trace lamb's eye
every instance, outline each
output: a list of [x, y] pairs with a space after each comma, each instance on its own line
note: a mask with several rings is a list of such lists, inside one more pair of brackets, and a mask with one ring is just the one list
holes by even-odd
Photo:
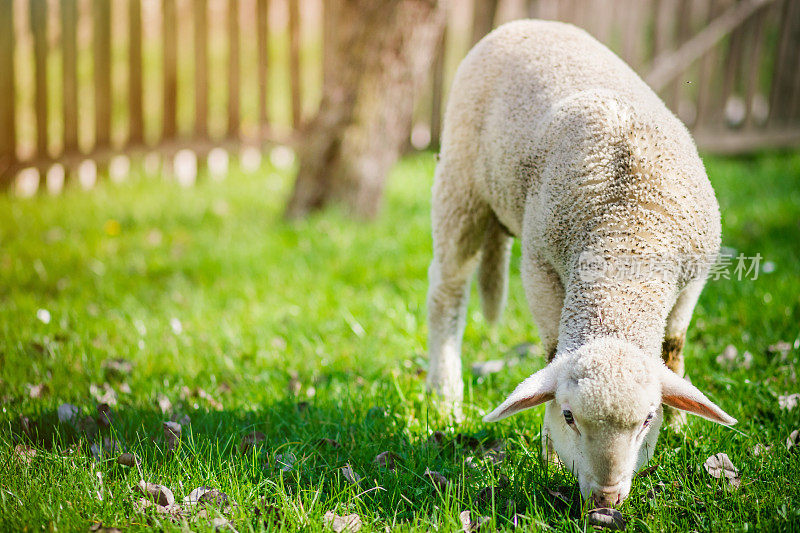
[[646, 418], [646, 419], [643, 424], [643, 427], [647, 427], [650, 423], [654, 415], [654, 413], [650, 413]]
[[574, 419], [571, 411], [569, 410], [563, 410], [562, 412], [565, 419], [566, 423], [570, 425], [574, 424]]

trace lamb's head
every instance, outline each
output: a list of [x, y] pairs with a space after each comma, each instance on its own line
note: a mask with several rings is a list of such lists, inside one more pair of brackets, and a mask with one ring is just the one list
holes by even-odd
[[498, 420], [547, 401], [543, 431], [561, 461], [577, 477], [582, 495], [586, 500], [591, 496], [599, 506], [612, 506], [621, 503], [629, 493], [633, 474], [652, 458], [662, 419], [662, 403], [690, 412], [722, 424], [732, 424], [737, 421], [729, 416], [687, 381], [668, 369], [658, 357], [649, 356], [632, 344], [615, 339], [600, 339], [587, 344], [574, 351], [559, 354], [550, 364], [521, 383], [505, 402], [483, 419], [487, 421]]

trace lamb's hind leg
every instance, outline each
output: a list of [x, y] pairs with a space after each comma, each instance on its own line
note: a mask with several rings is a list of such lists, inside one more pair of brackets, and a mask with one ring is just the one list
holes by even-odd
[[[667, 319], [664, 339], [662, 345], [662, 357], [667, 367], [680, 376], [684, 376], [685, 370], [683, 351], [688, 327], [696, 304], [705, 282], [704, 280], [697, 280], [689, 284], [679, 295]], [[678, 429], [686, 423], [686, 412], [665, 407], [665, 420], [671, 427]]]
[[427, 380], [428, 389], [440, 396], [445, 411], [460, 417], [460, 406], [463, 399], [463, 385], [460, 354], [471, 278], [477, 266], [480, 248], [490, 210], [463, 186], [448, 180], [439, 167], [434, 188], [432, 213], [434, 256], [429, 270], [428, 311], [429, 337], [429, 368]]

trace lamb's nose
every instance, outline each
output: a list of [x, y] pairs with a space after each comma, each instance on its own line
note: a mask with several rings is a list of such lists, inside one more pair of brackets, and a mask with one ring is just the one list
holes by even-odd
[[595, 503], [599, 507], [613, 507], [621, 503], [621, 495], [618, 489], [614, 488], [602, 488], [592, 491], [592, 497]]

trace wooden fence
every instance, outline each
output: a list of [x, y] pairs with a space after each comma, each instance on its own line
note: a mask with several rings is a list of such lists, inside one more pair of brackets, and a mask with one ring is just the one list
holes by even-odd
[[[189, 150], [201, 168], [211, 150], [220, 147], [234, 151], [297, 142], [303, 121], [313, 114], [320, 92], [322, 62], [323, 0], [0, 0], [0, 188], [8, 188], [21, 173], [39, 184], [54, 178], [69, 183], [87, 163], [102, 178], [114, 157], [156, 153], [168, 175], [177, 154]], [[729, 153], [800, 144], [800, 0], [452, 0], [449, 4], [448, 24], [437, 51], [429, 88], [418, 103], [411, 143], [416, 149], [437, 145], [446, 90], [458, 62], [476, 40], [500, 22], [526, 16], [575, 22], [611, 47], [639, 72], [691, 128], [702, 150]]]

